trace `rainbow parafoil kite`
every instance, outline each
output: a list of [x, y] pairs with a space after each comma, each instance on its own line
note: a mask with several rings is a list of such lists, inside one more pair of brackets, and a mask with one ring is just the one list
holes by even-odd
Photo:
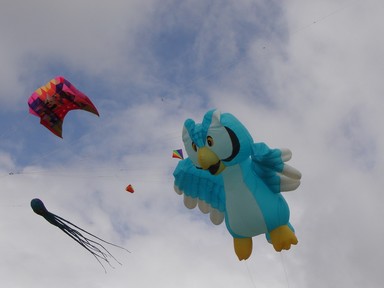
[[285, 163], [291, 158], [292, 152], [287, 149], [271, 149], [264, 143], [254, 143], [250, 134], [240, 121], [231, 114], [212, 110], [207, 112], [201, 124], [197, 124], [191, 119], [185, 120], [182, 137], [189, 158], [180, 160], [173, 174], [175, 178], [174, 184], [175, 190], [180, 195], [184, 194], [184, 203], [186, 207], [191, 209], [198, 206], [202, 213], [210, 214], [211, 221], [217, 225], [225, 221], [228, 230], [234, 240], [234, 250], [240, 261], [247, 259], [252, 254], [252, 237], [264, 234], [276, 251], [287, 250], [298, 242], [293, 228], [289, 221], [289, 208], [281, 192], [294, 190], [300, 185], [301, 173]]
[[183, 159], [184, 159], [183, 154], [183, 153], [182, 149], [177, 149], [179, 150], [173, 150], [172, 158]]
[[69, 111], [77, 109], [81, 109], [90, 112], [99, 116], [97, 109], [88, 97], [80, 91], [75, 88], [70, 82], [63, 77], [60, 76], [52, 79], [45, 85], [40, 87], [28, 98], [29, 112], [34, 115], [40, 117], [40, 123], [50, 130], [54, 134], [62, 138], [62, 126], [64, 118]]

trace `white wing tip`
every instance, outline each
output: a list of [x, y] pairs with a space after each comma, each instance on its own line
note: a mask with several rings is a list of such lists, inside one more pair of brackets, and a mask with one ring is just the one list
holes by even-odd
[[184, 205], [189, 209], [194, 209], [197, 205], [197, 198], [195, 198], [188, 196], [184, 194]]
[[198, 205], [199, 209], [203, 214], [207, 214], [209, 213], [211, 208], [210, 204], [208, 204], [208, 203], [204, 201], [199, 199], [198, 201]]
[[211, 207], [211, 205], [204, 201], [190, 196], [185, 195], [184, 192], [181, 190], [175, 185], [174, 184], [174, 188], [175, 192], [179, 195], [183, 195], [184, 194], [184, 198], [183, 201], [185, 206], [189, 209], [193, 209], [197, 206], [198, 206], [200, 211], [205, 214], [210, 214], [210, 219], [212, 223], [216, 225], [220, 225], [224, 220], [224, 213], [221, 212], [217, 209]]
[[301, 172], [295, 168], [289, 165], [285, 164], [282, 172], [280, 173], [283, 174], [283, 175], [293, 179], [300, 180], [302, 176]]
[[292, 157], [292, 153], [290, 149], [286, 148], [282, 148], [280, 149], [281, 153], [281, 157], [283, 161], [284, 162], [289, 161]]
[[210, 219], [212, 223], [216, 225], [220, 225], [223, 222], [224, 218], [224, 213], [223, 213], [218, 210], [214, 208], [211, 208], [210, 215]]
[[174, 190], [178, 195], [182, 195], [183, 194], [183, 190], [182, 192], [175, 184], [174, 186]]

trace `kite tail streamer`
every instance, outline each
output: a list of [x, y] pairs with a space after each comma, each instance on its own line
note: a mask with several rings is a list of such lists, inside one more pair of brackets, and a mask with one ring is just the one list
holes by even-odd
[[74, 240], [78, 243], [95, 257], [95, 258], [104, 269], [106, 273], [105, 267], [100, 260], [102, 260], [109, 264], [113, 268], [108, 258], [113, 258], [118, 264], [122, 265], [104, 246], [96, 241], [86, 237], [77, 230], [79, 230], [85, 233], [102, 242], [121, 249], [125, 250], [130, 253], [130, 251], [125, 248], [120, 246], [104, 240], [89, 232], [81, 228], [67, 220], [48, 211], [40, 199], [35, 198], [31, 202], [31, 206], [34, 212], [39, 215], [45, 218], [48, 222], [57, 227]]
[[[109, 257], [113, 258], [117, 263], [121, 264], [104, 246], [97, 242], [84, 236], [80, 232], [66, 224], [59, 218], [56, 218], [60, 225], [60, 229], [70, 237], [76, 241], [93, 255], [100, 263], [99, 259], [101, 259], [108, 263], [112, 268], [114, 268], [108, 260], [108, 256]], [[89, 233], [87, 233], [98, 239], [101, 239]], [[52, 214], [57, 217], [59, 216]], [[123, 249], [125, 248], [119, 247]], [[112, 245], [115, 246], [117, 245]]]

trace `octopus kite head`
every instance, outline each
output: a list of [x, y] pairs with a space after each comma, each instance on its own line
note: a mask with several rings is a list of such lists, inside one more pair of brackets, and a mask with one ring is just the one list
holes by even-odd
[[207, 170], [213, 175], [218, 175], [228, 166], [239, 164], [249, 158], [251, 152], [253, 140], [250, 134], [240, 121], [235, 118], [232, 114], [226, 113], [221, 114], [218, 110], [211, 110], [205, 114], [202, 124], [197, 124], [191, 119], [187, 119], [184, 124], [183, 131], [183, 140], [188, 156], [197, 168]]
[[37, 198], [35, 198], [31, 200], [31, 206], [34, 212], [37, 214], [42, 216], [47, 214], [48, 212], [48, 211], [45, 206], [43, 202], [39, 199]]

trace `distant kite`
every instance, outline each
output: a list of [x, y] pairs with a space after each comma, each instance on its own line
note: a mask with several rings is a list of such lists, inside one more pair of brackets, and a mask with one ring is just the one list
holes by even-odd
[[90, 112], [99, 116], [97, 109], [88, 97], [80, 91], [75, 88], [71, 83], [62, 77], [56, 77], [43, 86], [39, 88], [28, 98], [29, 112], [34, 115], [40, 117], [40, 123], [50, 130], [54, 134], [62, 138], [62, 125], [67, 112], [77, 109], [81, 109]]
[[117, 263], [121, 264], [104, 246], [94, 240], [88, 238], [82, 235], [78, 230], [79, 230], [91, 236], [96, 239], [105, 243], [125, 250], [129, 252], [128, 250], [122, 247], [106, 241], [86, 231], [67, 220], [60, 217], [48, 211], [40, 199], [35, 198], [31, 200], [31, 206], [34, 212], [39, 215], [45, 218], [48, 222], [62, 230], [66, 234], [81, 245], [85, 249], [92, 254], [105, 270], [103, 265], [100, 260], [102, 260], [106, 262], [112, 267], [108, 259], [109, 256], [114, 259]]
[[173, 153], [172, 158], [183, 159], [184, 159], [182, 149], [177, 149], [179, 150], [173, 150]]
[[134, 189], [132, 185], [130, 184], [126, 187], [126, 191], [132, 193], [134, 193]]

